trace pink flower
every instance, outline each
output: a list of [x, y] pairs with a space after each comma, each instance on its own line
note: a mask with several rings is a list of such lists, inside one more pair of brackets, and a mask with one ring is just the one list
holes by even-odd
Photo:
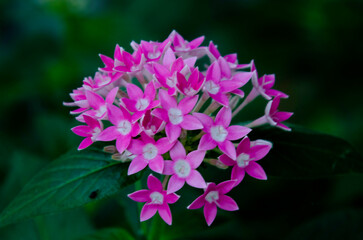
[[207, 188], [204, 193], [191, 203], [187, 208], [190, 209], [196, 209], [200, 208], [204, 206], [204, 216], [209, 227], [214, 220], [216, 216], [217, 212], [217, 207], [227, 211], [235, 211], [239, 209], [235, 201], [231, 197], [224, 195], [232, 190], [235, 185], [235, 180], [228, 180], [230, 181], [225, 181], [217, 185], [214, 183], [208, 183]]
[[183, 74], [177, 73], [177, 82], [176, 86], [178, 90], [186, 96], [193, 96], [197, 94], [200, 90], [205, 82], [205, 78], [201, 72], [199, 72], [198, 68], [195, 68], [192, 72], [187, 81], [185, 77]]
[[287, 131], [291, 131], [291, 128], [281, 123], [282, 122], [290, 118], [293, 114], [292, 112], [279, 112], [277, 108], [278, 108], [280, 101], [281, 96], [280, 98], [279, 96], [272, 99], [274, 100], [269, 101], [265, 109], [265, 115], [257, 119], [251, 123], [245, 126], [250, 127], [254, 127], [262, 125], [268, 123], [273, 126], [275, 126]]
[[146, 202], [141, 211], [140, 218], [141, 222], [149, 219], [154, 216], [157, 211], [160, 216], [168, 225], [172, 225], [172, 217], [169, 205], [167, 204], [172, 204], [176, 202], [180, 197], [174, 193], [167, 194], [163, 188], [161, 183], [159, 179], [150, 174], [147, 180], [147, 183], [149, 190], [146, 189], [137, 191], [128, 195], [128, 197], [137, 202]]
[[157, 141], [143, 133], [141, 133], [141, 139], [133, 139], [128, 149], [132, 153], [137, 156], [132, 160], [128, 170], [128, 175], [136, 173], [144, 169], [149, 164], [150, 169], [156, 172], [162, 174], [164, 167], [164, 160], [161, 155], [165, 153], [171, 149], [176, 142], [171, 142], [166, 138], [161, 138]]
[[170, 35], [172, 42], [173, 50], [179, 52], [187, 52], [194, 49], [198, 48], [204, 40], [205, 37], [203, 36], [199, 37], [195, 39], [190, 42], [186, 41], [181, 35], [174, 30]]
[[155, 135], [157, 133], [161, 131], [165, 128], [165, 122], [161, 119], [155, 116], [151, 115], [151, 111], [149, 110], [145, 112], [145, 113], [141, 119], [140, 122], [141, 127], [144, 133], [151, 137]]
[[199, 172], [195, 169], [199, 167], [203, 160], [205, 155], [205, 151], [198, 150], [191, 152], [187, 155], [184, 148], [182, 144], [178, 141], [170, 151], [170, 154], [172, 161], [165, 161], [165, 165], [164, 169], [163, 174], [168, 175], [172, 175], [170, 179], [169, 179], [167, 191], [168, 193], [175, 192], [182, 188], [186, 181], [191, 187], [202, 188], [206, 188], [207, 186], [203, 178]]
[[122, 101], [128, 110], [135, 113], [133, 116], [135, 120], [141, 118], [146, 111], [155, 107], [159, 105], [159, 100], [154, 100], [155, 98], [156, 92], [154, 86], [155, 85], [151, 82], [146, 86], [144, 94], [141, 89], [135, 85], [130, 83], [126, 85], [128, 97], [130, 98], [122, 98]]
[[73, 102], [63, 102], [63, 105], [68, 106], [76, 106], [80, 108], [70, 111], [71, 114], [79, 114], [89, 109], [90, 107], [90, 106], [87, 100], [85, 92], [85, 90], [82, 86], [82, 88], [75, 89], [71, 94], [70, 92], [70, 97], [72, 98]]
[[116, 79], [112, 78], [111, 74], [103, 74], [100, 72], [96, 72], [94, 78], [90, 77], [84, 79], [83, 81], [83, 85], [84, 89], [94, 92], [95, 92], [108, 85], [112, 83], [112, 82]]
[[[220, 58], [219, 57], [218, 61], [213, 62], [208, 69], [206, 75], [206, 80], [204, 86], [204, 91], [211, 95], [209, 96], [219, 103], [225, 106], [229, 106], [229, 100], [226, 94], [235, 91], [241, 87], [248, 82], [252, 75], [252, 73], [248, 72], [240, 72], [232, 76], [232, 74], [229, 67], [226, 63], [224, 59]], [[241, 94], [239, 91], [235, 93]]]
[[247, 135], [252, 129], [246, 127], [235, 125], [229, 126], [232, 118], [231, 113], [231, 109], [223, 107], [218, 113], [214, 122], [211, 117], [201, 113], [193, 113], [193, 116], [195, 116], [200, 120], [204, 127], [203, 130], [206, 134], [202, 136], [198, 148], [200, 150], [210, 150], [218, 146], [220, 150], [231, 158], [236, 160], [236, 149], [231, 141], [239, 139]]
[[198, 99], [198, 96], [188, 97], [183, 98], [178, 104], [175, 98], [171, 96], [164, 90], [159, 90], [159, 95], [161, 103], [162, 108], [158, 108], [152, 111], [152, 115], [156, 116], [165, 121], [166, 123], [165, 131], [168, 138], [172, 143], [177, 140], [180, 135], [182, 128], [188, 130], [192, 130], [201, 129], [204, 127], [197, 118], [187, 114], [192, 111]]
[[246, 172], [251, 176], [257, 179], [266, 180], [267, 177], [262, 167], [256, 162], [266, 156], [270, 150], [272, 145], [269, 141], [259, 140], [251, 142], [248, 137], [245, 137], [239, 144], [237, 148], [237, 159], [233, 160], [224, 154], [219, 157], [219, 160], [223, 163], [228, 166], [233, 166], [231, 177], [232, 180], [236, 179], [236, 186], [242, 181], [244, 177]]
[[121, 109], [113, 105], [108, 105], [108, 117], [110, 121], [114, 126], [109, 127], [103, 131], [97, 138], [97, 140], [102, 141], [111, 141], [116, 139], [116, 147], [119, 153], [123, 153], [127, 148], [130, 144], [131, 138], [137, 136], [140, 132], [140, 128], [138, 123], [135, 123], [135, 120], [131, 116], [128, 111], [121, 106]]
[[154, 62], [158, 61], [161, 57], [164, 52], [168, 49], [171, 43], [169, 38], [168, 38], [162, 42], [163, 43], [149, 41], [151, 42], [143, 41], [142, 40], [139, 46], [142, 50], [145, 55], [147, 62], [153, 61]]
[[85, 125], [77, 126], [71, 129], [75, 134], [83, 137], [87, 137], [79, 144], [78, 150], [81, 150], [86, 148], [96, 141], [96, 139], [102, 130], [103, 126], [102, 122], [86, 115], [85, 114], [84, 119], [87, 125]]

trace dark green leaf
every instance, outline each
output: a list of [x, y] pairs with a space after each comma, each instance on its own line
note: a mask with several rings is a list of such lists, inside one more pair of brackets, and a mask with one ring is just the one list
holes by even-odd
[[125, 229], [119, 228], [111, 228], [107, 229], [103, 229], [98, 231], [94, 233], [78, 239], [79, 240], [134, 240], [134, 239]]
[[291, 178], [313, 178], [331, 176], [340, 174], [355, 173], [363, 173], [363, 159], [357, 151], [348, 143], [340, 138], [307, 130], [301, 127], [296, 126], [292, 126], [292, 132], [287, 132], [277, 128], [267, 127], [261, 127], [254, 129], [249, 136], [251, 140], [260, 139], [270, 140], [273, 144], [273, 147], [269, 154], [260, 162], [268, 176], [284, 177]]
[[135, 176], [127, 177], [127, 172], [128, 164], [122, 163], [117, 161], [111, 160], [111, 155], [95, 149], [92, 149], [74, 153], [70, 153], [54, 161], [42, 170], [29, 182], [15, 199], [4, 211], [0, 216], [0, 226], [28, 218], [44, 214], [63, 210], [80, 206], [92, 201], [110, 196], [116, 193], [126, 186], [134, 182], [138, 177]]

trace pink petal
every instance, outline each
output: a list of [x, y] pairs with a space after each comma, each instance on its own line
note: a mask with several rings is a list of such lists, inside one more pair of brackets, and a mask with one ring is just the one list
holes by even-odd
[[125, 119], [125, 117], [121, 109], [117, 107], [114, 105], [109, 105], [107, 106], [108, 112], [108, 117], [111, 123], [117, 126], [120, 121]]
[[131, 136], [129, 135], [124, 136], [120, 134], [116, 140], [116, 147], [119, 153], [122, 153], [126, 150], [129, 145], [131, 140]]
[[142, 222], [149, 219], [154, 216], [158, 209], [156, 205], [152, 204], [145, 204], [142, 209], [140, 215], [140, 221]]
[[217, 145], [214, 140], [213, 140], [209, 134], [206, 134], [201, 137], [198, 147], [198, 150], [210, 150], [216, 147]]
[[136, 106], [137, 101], [133, 99], [123, 98], [122, 97], [122, 101], [128, 110], [132, 112], [137, 112], [138, 110], [137, 111], [135, 104]]
[[239, 96], [239, 97], [243, 98], [245, 95], [245, 94], [242, 90], [238, 89], [236, 89], [230, 92], [232, 93]]
[[194, 169], [198, 168], [203, 161], [206, 153], [206, 151], [200, 150], [190, 152], [186, 157], [186, 160], [189, 162], [192, 168], [193, 169]]
[[213, 124], [213, 119], [209, 116], [205, 114], [201, 113], [199, 113], [195, 112], [194, 114], [193, 112], [193, 116], [197, 117], [198, 119], [206, 129], [210, 129]]
[[220, 88], [221, 86], [220, 91], [223, 93], [232, 92], [234, 90], [238, 89], [242, 86], [241, 82], [234, 80], [225, 80], [220, 82]]
[[153, 66], [154, 71], [156, 76], [158, 80], [159, 80], [163, 79], [161, 80], [165, 81], [165, 78], [169, 77], [171, 74], [169, 70], [164, 66], [157, 63], [154, 63]]
[[102, 131], [97, 137], [97, 141], [111, 141], [116, 139], [120, 134], [115, 126], [111, 126]]
[[231, 121], [232, 117], [232, 112], [230, 108], [223, 107], [218, 113], [216, 116], [215, 120], [215, 124], [217, 125], [221, 125], [225, 127], [226, 128], [228, 127]]
[[146, 96], [149, 100], [150, 101], [154, 100], [156, 92], [153, 82], [151, 82], [146, 86], [145, 90], [145, 94], [144, 92], [145, 98]]
[[172, 123], [168, 123], [165, 128], [165, 131], [168, 138], [170, 142], [172, 142], [176, 141], [179, 137], [181, 133], [181, 127], [178, 125], [173, 125]]
[[163, 65], [167, 67], [168, 68], [170, 68], [171, 65], [176, 59], [174, 52], [170, 49], [172, 48], [168, 48], [165, 53], [163, 60]]
[[166, 197], [166, 201], [168, 204], [172, 204], [176, 202], [180, 197], [180, 196], [174, 193], [170, 193], [172, 194], [168, 194]]
[[241, 183], [241, 182], [243, 179], [245, 175], [245, 169], [241, 167], [240, 167], [237, 165], [235, 165], [232, 169], [231, 175], [231, 179], [236, 181], [234, 186], [236, 186]]
[[170, 175], [174, 174], [174, 168], [173, 170], [174, 163], [173, 161], [167, 160], [165, 161], [164, 162], [164, 167], [163, 172], [162, 174], [166, 175]]
[[172, 175], [169, 180], [167, 190], [167, 194], [173, 193], [179, 190], [184, 186], [185, 182], [185, 180], [180, 178], [175, 175]]
[[181, 159], [185, 159], [186, 157], [186, 153], [183, 145], [182, 145], [178, 140], [170, 151], [170, 156], [172, 160], [176, 161]]
[[155, 143], [157, 144], [155, 144], [158, 150], [159, 155], [160, 154], [163, 154], [170, 150], [173, 146], [174, 146], [175, 142], [171, 142], [166, 138], [161, 138]]
[[210, 97], [216, 101], [217, 102], [221, 104], [225, 107], [228, 107], [229, 105], [229, 98], [224, 94], [220, 92], [219, 93], [212, 95], [214, 94], [210, 94]]
[[220, 58], [219, 56], [218, 61], [221, 71], [222, 77], [224, 77], [228, 79], [231, 77], [231, 70], [229, 65], [225, 59], [221, 57]]
[[270, 114], [272, 114], [276, 112], [278, 108], [280, 101], [280, 97], [275, 97], [272, 101], [270, 112]]
[[237, 204], [231, 197], [224, 195], [219, 195], [219, 199], [217, 201], [218, 207], [219, 207], [224, 210], [229, 211], [235, 211], [239, 209]]
[[168, 114], [166, 110], [161, 108], [157, 108], [155, 109], [151, 112], [151, 116], [152, 115], [160, 119], [161, 119], [166, 122], [169, 122], [169, 119]]
[[179, 58], [175, 60], [171, 67], [171, 73], [178, 72], [179, 72], [183, 69], [184, 65], [183, 59], [180, 56]]
[[215, 203], [212, 203], [206, 202], [204, 208], [204, 214], [206, 221], [209, 227], [211, 225], [215, 218], [217, 213], [217, 207]]
[[146, 202], [150, 200], [150, 191], [145, 189], [144, 190], [140, 190], [133, 193], [126, 195], [134, 201], [139, 202]]
[[250, 149], [250, 141], [248, 137], [246, 137], [238, 144], [237, 149], [237, 153], [238, 155], [242, 153], [248, 153]]
[[245, 136], [249, 133], [250, 133], [252, 129], [245, 127], [237, 125], [233, 125], [233, 126], [228, 127], [227, 132], [228, 130], [228, 134], [226, 139], [231, 140], [235, 140], [243, 138]]
[[225, 154], [222, 154], [219, 158], [220, 161], [224, 164], [228, 166], [233, 166], [237, 163], [235, 162], [237, 161], [233, 160]]
[[235, 75], [234, 75], [232, 79], [241, 83], [241, 87], [245, 85], [251, 78], [253, 74], [253, 72], [239, 72]]
[[250, 148], [250, 158], [254, 160], [252, 161], [256, 161], [259, 160], [263, 158], [267, 155], [270, 150], [272, 146], [273, 145], [257, 145]]
[[84, 139], [80, 144], [78, 148], [78, 150], [81, 150], [86, 148], [90, 146], [93, 142], [91, 138], [92, 137], [88, 137]]
[[137, 86], [131, 83], [128, 83], [126, 86], [128, 97], [129, 95], [129, 99], [137, 100], [138, 99], [143, 98], [143, 94], [144, 95], [141, 89]]
[[286, 120], [290, 118], [293, 114], [292, 112], [278, 112], [273, 115], [274, 120], [275, 118], [279, 120], [276, 122], [281, 122]]
[[253, 161], [250, 161], [248, 166], [245, 169], [248, 174], [253, 177], [257, 179], [264, 180], [268, 179], [267, 178], [266, 174], [262, 167], [257, 163]]
[[272, 97], [276, 97], [278, 96], [282, 98], [287, 98], [290, 96], [280, 91], [273, 89], [268, 89], [264, 91], [266, 92], [265, 93], [270, 96]]
[[90, 106], [94, 109], [96, 110], [100, 108], [101, 106], [105, 104], [105, 102], [103, 98], [99, 95], [95, 93], [90, 91], [86, 91], [86, 97]]
[[216, 83], [218, 83], [220, 81], [221, 75], [221, 71], [219, 65], [217, 61], [214, 61], [209, 67], [206, 74], [206, 81], [211, 80]]
[[149, 161], [149, 165], [150, 169], [154, 171], [155, 172], [162, 174], [164, 166], [164, 159], [159, 155], [158, 154], [155, 158]]
[[163, 191], [163, 187], [160, 180], [151, 174], [148, 177], [147, 181], [147, 185], [150, 190], [152, 191], [156, 191], [160, 192]]
[[75, 134], [83, 137], [87, 137], [92, 136], [92, 130], [89, 126], [83, 125], [79, 126], [77, 126], [71, 129]]
[[116, 87], [112, 89], [108, 94], [106, 98], [106, 103], [111, 104], [113, 104], [114, 101], [119, 89], [120, 88]]
[[169, 110], [171, 108], [175, 108], [177, 107], [177, 103], [175, 98], [170, 96], [167, 91], [161, 89], [160, 91], [159, 89], [159, 98], [161, 102], [162, 107], [166, 110]]
[[187, 208], [188, 209], [197, 209], [203, 207], [206, 201], [205, 200], [205, 196], [204, 194], [200, 196], [191, 203]]
[[128, 175], [131, 175], [140, 171], [144, 169], [148, 164], [143, 157], [139, 155], [140, 156], [135, 157], [131, 162], [128, 169]]
[[196, 95], [192, 97], [186, 97], [181, 100], [178, 105], [178, 107], [184, 115], [187, 114], [192, 111], [194, 107], [198, 100], [198, 95]]
[[192, 170], [190, 174], [186, 179], [186, 182], [191, 186], [197, 188], [206, 188], [207, 186], [205, 181], [201, 174], [197, 171], [196, 170]]
[[167, 204], [163, 204], [165, 205], [160, 206], [158, 209], [159, 214], [162, 219], [169, 225], [173, 224], [172, 223], [172, 217], [169, 205]]
[[277, 127], [278, 127], [286, 131], [291, 131], [291, 128], [281, 123], [277, 123], [276, 126]]
[[221, 56], [218, 50], [217, 49], [216, 45], [214, 45], [212, 41], [211, 41], [208, 47], [208, 49], [215, 58], [217, 59]]
[[93, 129], [96, 128], [101, 128], [101, 125], [99, 121], [89, 116], [85, 115], [83, 116], [85, 117], [83, 117], [86, 123], [89, 127]]
[[228, 140], [226, 140], [222, 143], [218, 143], [218, 146], [221, 151], [231, 158], [231, 159], [236, 160], [236, 149], [233, 144], [233, 143]]
[[189, 47], [192, 49], [196, 48], [201, 45], [201, 44], [204, 40], [204, 36], [200, 36], [202, 37], [199, 37], [193, 40], [189, 43]]
[[230, 180], [222, 182], [216, 186], [216, 188], [219, 192], [221, 194], [225, 194], [232, 190], [235, 186], [235, 180]]
[[192, 130], [203, 129], [203, 125], [202, 124], [198, 119], [197, 117], [190, 115], [185, 115], [183, 119], [183, 122], [180, 123], [180, 126], [184, 129], [188, 130]]
[[142, 150], [145, 144], [145, 143], [140, 140], [136, 139], [133, 139], [130, 144], [128, 148], [128, 152], [129, 151], [134, 154], [139, 155], [143, 153], [143, 151]]

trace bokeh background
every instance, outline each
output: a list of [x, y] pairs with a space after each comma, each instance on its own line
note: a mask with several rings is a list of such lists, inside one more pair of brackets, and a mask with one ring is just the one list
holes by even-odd
[[[260, 74], [276, 73], [276, 88], [289, 94], [290, 98], [282, 102], [282, 110], [296, 112], [290, 122], [343, 138], [352, 144], [358, 151], [363, 152], [363, 136], [362, 78], [361, 74], [363, 49], [361, 33], [363, 33], [363, 0], [307, 0], [303, 1], [259, 0], [202, 0], [196, 1], [138, 0], [134, 1], [98, 0], [14, 0], [0, 2], [0, 71], [1, 75], [0, 106], [0, 211], [4, 208], [34, 174], [48, 162], [78, 145], [81, 138], [72, 134], [70, 130], [77, 123], [68, 113], [70, 109], [62, 106], [62, 101], [70, 101], [69, 94], [73, 89], [80, 86], [84, 77], [93, 76], [98, 67], [103, 66], [98, 53], [112, 56], [116, 43], [131, 51], [130, 42], [144, 40], [163, 41], [174, 28], [189, 41], [203, 34], [206, 38], [204, 45], [213, 40], [223, 55], [236, 52], [240, 63], [247, 63], [254, 59]], [[239, 236], [244, 239], [319, 239], [306, 233], [321, 234], [320, 239], [333, 239], [341, 234], [347, 239], [362, 239], [363, 182], [361, 176], [341, 176], [331, 179], [318, 179], [306, 181], [275, 179], [265, 182], [247, 180], [237, 197], [240, 204], [239, 220], [228, 227], [239, 231]], [[123, 226], [122, 218], [114, 215], [121, 207], [110, 199], [84, 209], [78, 209], [65, 214], [49, 216], [9, 227], [0, 230], [0, 239], [73, 239], [102, 227]], [[247, 113], [258, 116], [264, 112], [262, 104], [261, 108], [249, 109]], [[218, 234], [206, 228], [201, 229], [212, 237], [218, 238]], [[202, 213], [193, 215], [202, 223]], [[329, 233], [340, 228], [341, 233]], [[59, 232], [59, 227], [63, 229], [63, 236]], [[26, 232], [26, 236], [16, 235]], [[227, 235], [232, 231], [224, 231]]]

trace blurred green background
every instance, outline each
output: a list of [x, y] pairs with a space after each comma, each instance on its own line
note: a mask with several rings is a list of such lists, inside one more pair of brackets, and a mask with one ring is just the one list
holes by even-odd
[[[281, 110], [295, 112], [291, 122], [322, 132], [344, 138], [363, 153], [363, 125], [361, 61], [363, 50], [361, 34], [363, 30], [363, 2], [359, 0], [307, 0], [303, 1], [231, 0], [168, 1], [164, 0], [123, 1], [109, 0], [13, 0], [0, 2], [0, 69], [1, 77], [0, 100], [0, 211], [4, 208], [35, 173], [48, 162], [78, 145], [82, 138], [72, 134], [70, 130], [77, 123], [68, 113], [70, 109], [62, 106], [62, 101], [70, 101], [69, 92], [81, 85], [84, 77], [93, 76], [98, 67], [103, 65], [97, 54], [112, 56], [116, 42], [130, 51], [129, 42], [145, 40], [163, 41], [174, 28], [188, 41], [202, 35], [206, 36], [205, 45], [212, 39], [223, 55], [236, 52], [240, 63], [247, 63], [254, 58], [259, 74], [276, 73], [276, 88], [289, 94], [290, 98], [282, 102]], [[228, 235], [226, 229], [238, 227], [241, 239], [334, 239], [342, 234], [347, 239], [363, 239], [362, 226], [363, 195], [362, 176], [342, 176], [336, 178], [305, 181], [274, 179], [263, 183], [249, 180], [235, 194], [240, 206], [240, 220], [224, 228], [216, 227], [212, 230], [201, 229], [218, 239], [217, 229], [222, 229]], [[109, 200], [97, 205], [63, 214], [45, 217], [18, 225], [14, 225], [0, 230], [0, 239], [73, 239], [103, 227], [123, 226], [122, 218], [116, 218], [114, 208], [119, 210], [120, 206]], [[248, 108], [247, 113], [258, 116], [263, 113], [263, 105], [255, 109]], [[191, 215], [180, 213], [183, 217], [194, 216], [202, 223], [201, 211]], [[331, 234], [338, 229], [343, 232]], [[184, 221], [174, 220], [180, 225]], [[65, 234], [59, 235], [60, 228]], [[27, 232], [25, 236], [16, 235]]]

